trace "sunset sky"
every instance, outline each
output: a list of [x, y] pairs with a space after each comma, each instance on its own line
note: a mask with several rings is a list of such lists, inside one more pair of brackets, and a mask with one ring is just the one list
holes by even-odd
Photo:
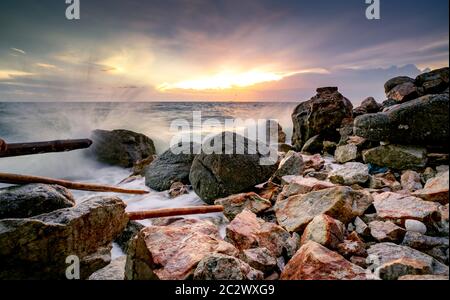
[[422, 70], [449, 66], [448, 0], [381, 0], [381, 20], [367, 20], [365, 16], [365, 0], [326, 1], [282, 0], [81, 0], [81, 20], [70, 21], [65, 18], [66, 0], [0, 0], [0, 101], [284, 101], [298, 101], [310, 98], [318, 86], [337, 85], [342, 93], [356, 104], [368, 96], [374, 96], [379, 101], [383, 101], [383, 82], [396, 75], [417, 76]]

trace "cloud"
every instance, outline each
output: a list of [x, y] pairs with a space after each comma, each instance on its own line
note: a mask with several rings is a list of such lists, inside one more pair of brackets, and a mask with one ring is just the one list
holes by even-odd
[[10, 48], [10, 50], [15, 51], [13, 52], [19, 53], [23, 55], [26, 55], [26, 52], [23, 50], [16, 48]]
[[26, 72], [14, 70], [1, 70], [0, 68], [0, 80], [9, 80], [13, 79], [17, 77], [30, 76], [35, 74], [27, 72]]
[[47, 69], [58, 70], [60, 69], [56, 66], [51, 64], [43, 63], [36, 63], [35, 65], [41, 68]]

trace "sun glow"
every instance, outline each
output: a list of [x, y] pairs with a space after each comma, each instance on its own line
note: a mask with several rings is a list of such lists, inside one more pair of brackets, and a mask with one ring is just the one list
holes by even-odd
[[278, 73], [253, 70], [248, 72], [240, 73], [227, 71], [219, 73], [210, 77], [206, 77], [190, 80], [181, 81], [177, 83], [164, 83], [158, 86], [158, 90], [164, 91], [180, 89], [191, 90], [221, 90], [246, 87], [261, 83], [273, 81], [278, 81], [291, 74], [292, 73]]

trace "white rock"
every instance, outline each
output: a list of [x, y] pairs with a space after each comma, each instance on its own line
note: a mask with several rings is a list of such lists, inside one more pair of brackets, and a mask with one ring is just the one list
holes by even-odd
[[405, 221], [405, 227], [407, 231], [417, 232], [423, 234], [424, 234], [427, 232], [427, 228], [425, 224], [419, 221], [409, 219]]

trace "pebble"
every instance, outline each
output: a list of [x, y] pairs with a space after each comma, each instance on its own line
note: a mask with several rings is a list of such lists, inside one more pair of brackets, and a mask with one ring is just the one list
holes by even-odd
[[407, 231], [417, 232], [423, 234], [424, 234], [427, 232], [427, 228], [425, 224], [421, 222], [416, 220], [411, 220], [409, 219], [405, 221], [405, 227]]

